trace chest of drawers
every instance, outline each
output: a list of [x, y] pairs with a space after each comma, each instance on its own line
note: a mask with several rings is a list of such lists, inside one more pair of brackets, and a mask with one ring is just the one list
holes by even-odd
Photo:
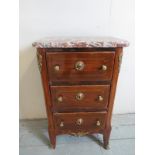
[[111, 120], [114, 101], [118, 76], [122, 59], [123, 47], [128, 46], [128, 42], [119, 39], [111, 38], [98, 38], [64, 38], [66, 39], [58, 38], [49, 38], [32, 43], [37, 49], [38, 66], [40, 70], [44, 92], [46, 109], [48, 121], [49, 138], [54, 149], [56, 145], [56, 136], [62, 134], [69, 134], [79, 136], [90, 134], [97, 133], [103, 134], [104, 148], [108, 148], [109, 140], [111, 129]]

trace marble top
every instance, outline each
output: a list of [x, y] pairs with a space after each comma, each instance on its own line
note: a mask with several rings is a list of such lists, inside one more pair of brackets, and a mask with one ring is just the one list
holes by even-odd
[[129, 42], [125, 40], [120, 39], [112, 37], [48, 37], [50, 38], [45, 38], [37, 41], [32, 44], [34, 47], [39, 48], [100, 48], [113, 47], [111, 48], [120, 47], [125, 47], [129, 46]]

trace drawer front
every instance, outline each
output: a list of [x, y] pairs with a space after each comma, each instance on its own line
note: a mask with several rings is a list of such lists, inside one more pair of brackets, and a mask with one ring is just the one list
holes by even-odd
[[110, 81], [112, 78], [113, 67], [114, 63], [114, 59], [115, 53], [113, 52], [74, 52], [70, 53], [64, 52], [58, 52], [52, 53], [54, 52], [51, 52], [47, 53], [47, 63], [49, 78], [50, 82], [67, 82], [92, 81]]
[[67, 132], [71, 134], [75, 134], [75, 135], [79, 133], [79, 134], [82, 133], [96, 132], [100, 131], [104, 128], [105, 124], [105, 119], [106, 113], [102, 112], [91, 112], [83, 113], [85, 112], [80, 112], [78, 113], [54, 113], [54, 117], [56, 132], [59, 133], [67, 133]]
[[110, 85], [98, 85], [92, 86], [94, 85], [91, 85], [87, 86], [51, 86], [51, 89], [53, 108], [55, 112], [63, 112], [82, 111], [87, 111], [106, 110], [108, 104], [108, 100], [110, 88]]

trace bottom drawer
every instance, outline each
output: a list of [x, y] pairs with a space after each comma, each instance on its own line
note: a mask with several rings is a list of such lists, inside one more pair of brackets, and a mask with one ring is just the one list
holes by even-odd
[[101, 131], [104, 127], [105, 123], [105, 120], [106, 112], [79, 112], [77, 113], [54, 113], [54, 117], [56, 132], [58, 134], [65, 133], [74, 134], [76, 135], [78, 133], [93, 133]]

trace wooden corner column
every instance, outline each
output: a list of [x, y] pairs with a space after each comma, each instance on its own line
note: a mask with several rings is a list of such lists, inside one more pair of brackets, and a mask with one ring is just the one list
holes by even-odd
[[110, 91], [109, 102], [107, 115], [106, 120], [106, 125], [103, 131], [104, 147], [105, 149], [109, 149], [109, 141], [111, 130], [111, 121], [113, 108], [116, 91], [118, 78], [118, 77], [121, 65], [123, 53], [123, 48], [120, 47], [115, 49], [115, 57], [114, 66], [112, 79]]
[[53, 119], [52, 106], [50, 90], [49, 82], [47, 81], [49, 81], [48, 77], [47, 68], [46, 53], [44, 48], [38, 48], [37, 51], [37, 55], [38, 65], [40, 72], [42, 80], [42, 84], [44, 92], [44, 96], [45, 100], [46, 110], [48, 122], [48, 131], [51, 144], [52, 148], [54, 148], [55, 150], [56, 142], [56, 137], [54, 124]]

